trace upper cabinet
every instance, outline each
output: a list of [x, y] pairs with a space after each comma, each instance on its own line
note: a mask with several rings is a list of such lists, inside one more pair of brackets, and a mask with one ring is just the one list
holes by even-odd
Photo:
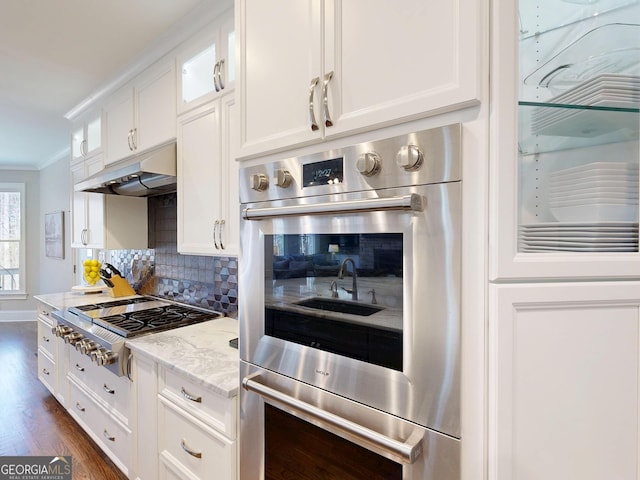
[[235, 84], [235, 40], [233, 12], [232, 9], [211, 25], [180, 48], [177, 55], [178, 80], [177, 97], [177, 113], [181, 114], [206, 103], [220, 95], [233, 91]]
[[444, 2], [405, 1], [390, 8], [385, 0], [283, 0], [276, 2], [240, 0], [236, 4], [236, 30], [239, 36], [239, 83], [241, 115], [241, 157], [249, 157], [321, 141], [328, 138], [386, 126], [475, 104], [480, 101], [481, 83], [480, 68], [482, 43], [480, 32], [482, 15], [480, 2], [473, 0], [455, 0]]
[[239, 255], [239, 219], [238, 166], [234, 159], [237, 153], [239, 119], [233, 95], [226, 95], [221, 98], [180, 117], [178, 125], [178, 179], [177, 198], [178, 202], [177, 251], [183, 254], [216, 255]]
[[72, 133], [71, 145], [72, 157], [72, 163], [91, 157], [102, 152], [104, 133], [103, 111], [100, 109], [86, 115], [76, 123]]
[[133, 154], [176, 139], [176, 85], [175, 62], [172, 56], [169, 60], [163, 59], [146, 70], [131, 83], [122, 88], [107, 100], [105, 116], [107, 135], [105, 165], [115, 162]]
[[636, 277], [640, 267], [638, 236], [640, 89], [640, 6], [639, 0], [519, 0], [519, 2], [501, 1], [495, 6], [492, 87], [492, 196], [492, 229], [493, 235], [492, 278], [529, 278]]

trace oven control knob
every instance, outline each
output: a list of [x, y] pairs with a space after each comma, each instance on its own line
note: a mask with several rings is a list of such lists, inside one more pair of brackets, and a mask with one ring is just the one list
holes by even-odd
[[373, 176], [377, 175], [380, 171], [382, 166], [382, 159], [377, 153], [373, 152], [368, 152], [361, 155], [356, 161], [356, 167], [359, 173], [365, 176]]
[[266, 174], [254, 174], [250, 176], [251, 186], [252, 189], [260, 192], [266, 190], [269, 185], [269, 180]]
[[274, 181], [275, 185], [281, 188], [286, 188], [290, 186], [293, 181], [293, 177], [288, 169], [275, 169]]
[[414, 145], [408, 145], [401, 148], [397, 154], [396, 159], [398, 165], [403, 168], [407, 171], [411, 171], [419, 169], [422, 165], [424, 161], [424, 157], [423, 153], [418, 146]]

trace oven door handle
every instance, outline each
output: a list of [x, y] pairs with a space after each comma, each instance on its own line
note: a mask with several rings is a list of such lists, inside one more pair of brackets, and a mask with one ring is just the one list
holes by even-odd
[[387, 454], [406, 464], [412, 464], [422, 455], [422, 436], [414, 438], [414, 434], [405, 441], [396, 440], [380, 433], [288, 395], [277, 390], [255, 381], [259, 375], [243, 378], [242, 386], [245, 390], [254, 392], [267, 399], [280, 404], [294, 411], [306, 414], [322, 425], [324, 429], [338, 435], [342, 432], [349, 433], [359, 440], [361, 446], [378, 453]]
[[424, 198], [416, 193], [402, 196], [382, 198], [376, 198], [357, 200], [296, 205], [276, 207], [269, 207], [243, 208], [242, 215], [244, 219], [255, 220], [285, 216], [317, 215], [336, 214], [346, 214], [362, 212], [369, 212], [389, 210], [424, 211]]

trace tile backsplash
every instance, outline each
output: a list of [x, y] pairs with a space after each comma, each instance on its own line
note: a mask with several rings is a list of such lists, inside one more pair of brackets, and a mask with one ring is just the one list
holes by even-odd
[[237, 318], [238, 280], [238, 261], [236, 257], [221, 257], [182, 255], [177, 252], [177, 204], [176, 193], [149, 198], [149, 243], [155, 248], [144, 250], [113, 250], [105, 252], [108, 262], [115, 265], [139, 294], [155, 296], [220, 311], [233, 318]]

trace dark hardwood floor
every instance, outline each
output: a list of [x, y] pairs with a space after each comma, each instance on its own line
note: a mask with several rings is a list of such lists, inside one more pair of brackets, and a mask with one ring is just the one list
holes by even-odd
[[71, 456], [73, 463], [73, 480], [127, 480], [125, 476], [83, 431], [37, 378], [37, 322], [0, 322], [0, 456]]

